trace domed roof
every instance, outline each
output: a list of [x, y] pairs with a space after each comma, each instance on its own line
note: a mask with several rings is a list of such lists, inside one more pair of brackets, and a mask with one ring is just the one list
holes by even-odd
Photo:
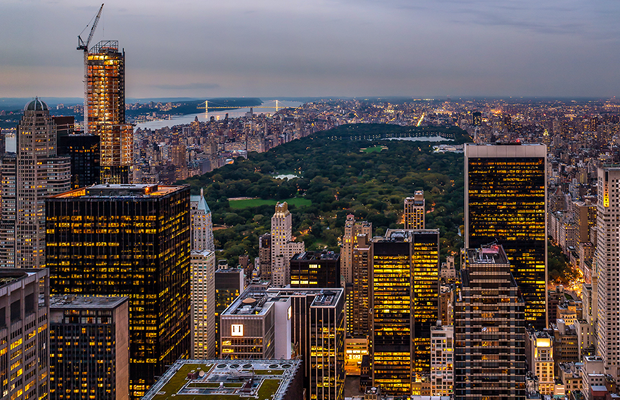
[[24, 111], [28, 110], [33, 111], [47, 111], [48, 107], [46, 103], [40, 100], [36, 96], [35, 100], [32, 101], [25, 106]]

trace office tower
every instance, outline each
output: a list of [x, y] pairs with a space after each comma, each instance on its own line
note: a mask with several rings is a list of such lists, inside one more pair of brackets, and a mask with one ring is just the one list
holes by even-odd
[[329, 251], [308, 251], [303, 253], [295, 254], [290, 261], [290, 265], [291, 287], [306, 288], [334, 288], [341, 287], [340, 276], [340, 254]]
[[292, 311], [290, 298], [281, 298], [276, 294], [266, 292], [266, 287], [262, 285], [251, 285], [221, 314], [220, 321], [221, 332], [220, 336], [221, 354], [222, 358], [231, 359], [291, 359], [291, 321]]
[[58, 138], [69, 135], [74, 134], [75, 128], [75, 116], [53, 116], [52, 119], [57, 127], [57, 134]]
[[353, 337], [367, 337], [370, 333], [370, 318], [371, 288], [372, 284], [370, 278], [372, 271], [372, 260], [373, 262], [371, 239], [370, 235], [366, 234], [360, 234], [357, 238], [357, 246], [353, 249], [352, 260], [353, 281], [352, 285], [352, 318], [349, 322], [351, 326], [350, 331]]
[[123, 185], [106, 184], [79, 189], [49, 197], [47, 201], [47, 262], [50, 269], [51, 289], [54, 294], [75, 294], [89, 296], [129, 296], [130, 317], [130, 397], [135, 398], [142, 397], [150, 385], [178, 358], [189, 358], [191, 345], [190, 260], [190, 204], [189, 186]]
[[348, 214], [345, 222], [344, 233], [342, 240], [341, 261], [341, 265], [340, 270], [345, 283], [353, 283], [353, 249], [356, 247], [358, 235], [367, 235], [369, 238], [372, 237], [372, 224], [366, 221], [362, 221], [356, 222], [353, 214]]
[[259, 258], [260, 274], [261, 278], [267, 280], [271, 280], [271, 234], [267, 233], [259, 236]]
[[597, 354], [602, 358], [606, 372], [617, 378], [620, 360], [620, 321], [618, 317], [620, 313], [620, 283], [619, 279], [620, 267], [619, 261], [620, 253], [618, 218], [620, 214], [620, 166], [603, 166], [598, 168], [597, 235], [597, 243], [595, 253], [597, 284], [598, 313], [597, 324]]
[[368, 355], [368, 342], [367, 338], [345, 338], [345, 371], [347, 376], [361, 376], [361, 366], [363, 357]]
[[0, 392], [3, 399], [46, 399], [49, 392], [49, 355], [48, 351], [49, 333], [48, 329], [49, 295], [49, 277], [47, 269], [12, 269], [1, 268], [0, 273]]
[[69, 295], [69, 296], [51, 296], [49, 317], [50, 331], [50, 400], [110, 399], [114, 400], [129, 399], [129, 303], [127, 297], [88, 297]]
[[295, 254], [304, 252], [305, 247], [303, 242], [292, 242], [292, 216], [288, 210], [288, 206], [286, 202], [280, 203], [278, 202], [275, 208], [275, 212], [271, 220], [271, 258], [272, 262], [271, 269], [272, 284], [275, 286], [285, 286], [290, 284], [290, 260]]
[[404, 201], [404, 229], [425, 229], [425, 204], [424, 193], [421, 189], [414, 192], [414, 197], [407, 197]]
[[601, 357], [595, 356], [587, 356], [583, 358], [583, 365], [581, 369], [582, 381], [582, 392], [586, 400], [591, 400], [606, 399], [605, 393], [600, 397], [593, 397], [593, 391], [600, 387], [605, 387], [606, 373], [606, 369], [604, 365], [604, 361]]
[[215, 288], [215, 254], [212, 250], [191, 251], [191, 291], [192, 325], [191, 344], [192, 352], [191, 358], [196, 359], [215, 358], [215, 343], [217, 339], [215, 335], [215, 307], [216, 303]]
[[218, 267], [215, 273], [215, 335], [216, 357], [221, 357], [219, 344], [220, 340], [220, 317], [227, 307], [233, 303], [238, 296], [242, 293], [245, 288], [245, 279], [244, 270], [239, 268], [230, 268], [225, 264]]
[[437, 325], [431, 328], [431, 396], [453, 396], [454, 392], [454, 327], [451, 325], [443, 325], [438, 321]]
[[525, 336], [524, 303], [519, 294], [519, 289], [511, 273], [511, 268], [506, 254], [500, 245], [489, 245], [473, 249], [465, 249], [461, 272], [461, 286], [455, 302], [454, 313], [455, 357], [455, 385], [454, 390], [456, 399], [479, 399], [483, 398], [524, 400], [526, 392], [525, 387], [526, 363], [525, 356]]
[[80, 134], [58, 136], [58, 155], [70, 157], [71, 167], [71, 188], [74, 189], [99, 184], [100, 182], [100, 137], [95, 135]]
[[130, 182], [130, 169], [133, 163], [133, 126], [125, 122], [125, 52], [119, 50], [118, 40], [106, 40], [98, 43], [88, 51], [86, 66], [87, 72], [87, 97], [85, 113], [85, 133], [100, 136], [101, 154], [101, 183], [126, 184]]
[[574, 218], [575, 224], [578, 228], [578, 236], [577, 240], [579, 243], [586, 242], [590, 242], [590, 229], [596, 225], [597, 217], [596, 219], [597, 206], [589, 200], [582, 202], [572, 202], [572, 213]]
[[215, 251], [213, 234], [212, 217], [211, 211], [204, 197], [203, 189], [201, 187], [200, 195], [193, 195], [190, 197], [191, 203], [191, 218], [192, 222], [191, 227], [191, 235], [192, 251], [201, 251], [208, 250], [212, 252]]
[[526, 353], [528, 368], [537, 378], [538, 384], [537, 390], [543, 395], [554, 395], [554, 390], [555, 379], [554, 372], [554, 347], [553, 338], [547, 331], [536, 331], [529, 328], [526, 332]]
[[546, 292], [547, 272], [546, 183], [547, 169], [545, 145], [465, 145], [465, 248], [475, 248], [495, 241], [503, 246], [511, 266], [513, 275], [520, 289], [526, 304], [525, 313], [526, 323], [534, 326], [538, 331], [548, 327], [546, 304]]
[[70, 162], [67, 157], [57, 157], [57, 138], [56, 127], [49, 114], [48, 106], [42, 100], [36, 99], [25, 105], [24, 114], [17, 128], [17, 155], [8, 155], [1, 158], [2, 186], [2, 219], [0, 223], [0, 267], [36, 268], [45, 267], [45, 196], [66, 191], [70, 189]]
[[430, 375], [430, 345], [431, 327], [437, 323], [439, 287], [439, 230], [395, 230], [389, 229], [383, 238], [374, 238], [372, 252], [373, 258], [371, 308], [373, 312], [372, 346], [373, 370], [373, 386], [381, 386], [386, 393], [396, 395], [410, 395], [413, 390], [412, 385], [424, 382]]
[[295, 356], [301, 356], [303, 364], [304, 387], [307, 393], [306, 400], [317, 399], [343, 399], [344, 394], [345, 364], [344, 346], [345, 336], [345, 308], [344, 289], [340, 288], [329, 289], [269, 288], [266, 293], [276, 294], [278, 299], [290, 299], [292, 308], [291, 322], [293, 350]]
[[301, 360], [279, 360], [275, 359], [245, 360], [241, 363], [237, 360], [205, 359], [201, 360], [177, 360], [169, 369], [146, 394], [142, 400], [178, 399], [199, 400], [247, 399], [296, 400], [303, 398], [303, 392], [301, 366]]

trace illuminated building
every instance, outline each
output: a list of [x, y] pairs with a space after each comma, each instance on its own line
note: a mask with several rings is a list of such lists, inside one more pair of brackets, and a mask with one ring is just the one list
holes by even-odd
[[340, 254], [327, 251], [320, 252], [308, 251], [293, 256], [290, 261], [290, 273], [291, 277], [290, 286], [300, 288], [334, 288], [341, 287], [340, 280]]
[[546, 190], [547, 163], [546, 159], [547, 151], [545, 145], [465, 145], [465, 248], [475, 248], [495, 241], [503, 246], [511, 266], [513, 275], [523, 295], [526, 304], [525, 315], [526, 323], [534, 326], [538, 331], [548, 327], [546, 303], [547, 263]]
[[620, 250], [618, 217], [620, 216], [620, 166], [605, 166], [598, 168], [597, 234], [597, 240], [595, 253], [596, 269], [598, 278], [597, 287], [598, 310], [597, 325], [597, 354], [602, 358], [606, 372], [617, 378], [619, 370], [620, 358], [620, 283], [619, 279], [620, 269]]
[[303, 391], [301, 369], [301, 360], [281, 360], [275, 359], [245, 360], [241, 362], [235, 360], [210, 359], [197, 360], [179, 360], [173, 364], [141, 400], [159, 400], [169, 398], [197, 400], [245, 399], [296, 400], [301, 400]]
[[74, 189], [94, 185], [100, 183], [100, 137], [95, 135], [77, 134], [63, 135], [58, 137], [58, 154], [64, 156], [69, 157], [71, 161], [71, 188]]
[[281, 297], [274, 293], [267, 293], [264, 285], [251, 285], [221, 314], [220, 321], [221, 332], [220, 337], [221, 358], [232, 359], [291, 359], [291, 320], [292, 314], [291, 299], [287, 297]]
[[220, 321], [220, 315], [225, 311], [227, 307], [235, 301], [245, 288], [245, 279], [244, 270], [240, 268], [228, 268], [227, 264], [219, 265], [215, 273], [215, 335], [216, 357], [221, 357], [219, 346], [220, 331], [219, 327]]
[[189, 186], [135, 185], [97, 185], [49, 197], [46, 202], [47, 214], [47, 264], [50, 269], [51, 291], [55, 294], [73, 294], [89, 296], [126, 296], [130, 298], [130, 385], [129, 389], [131, 398], [141, 397], [154, 382], [156, 376], [161, 376], [168, 365], [180, 358], [189, 358], [191, 345], [190, 262], [190, 199]]
[[106, 40], [98, 43], [89, 50], [86, 63], [87, 73], [87, 86], [86, 133], [100, 136], [101, 154], [101, 183], [125, 184], [129, 183], [130, 169], [133, 163], [133, 128], [131, 124], [125, 123], [125, 56], [124, 51], [119, 51], [118, 41], [112, 40]]
[[5, 155], [0, 159], [2, 178], [2, 186], [0, 190], [2, 197], [0, 231], [0, 268], [36, 268], [45, 267], [45, 196], [63, 192], [70, 189], [70, 159], [57, 156], [57, 135], [56, 126], [50, 116], [48, 106], [37, 98], [27, 104], [17, 130], [17, 155]]
[[71, 296], [52, 296], [50, 302], [50, 400], [112, 399], [117, 400], [128, 399], [129, 391], [129, 306], [127, 297], [93, 297]]
[[345, 222], [344, 233], [342, 240], [341, 255], [340, 261], [341, 265], [340, 269], [345, 283], [353, 283], [353, 250], [356, 246], [358, 235], [368, 235], [368, 237], [372, 237], [372, 224], [366, 221], [362, 221], [356, 222], [353, 214], [348, 214]]
[[438, 321], [437, 326], [431, 327], [431, 396], [450, 396], [454, 394], [453, 388], [454, 386], [454, 327], [451, 325], [443, 325]]
[[290, 260], [295, 254], [304, 252], [305, 247], [303, 242], [292, 242], [292, 216], [288, 210], [287, 202], [279, 203], [279, 201], [275, 207], [275, 212], [271, 220], [271, 271], [272, 285], [282, 287], [290, 284]]
[[190, 197], [191, 211], [191, 217], [192, 221], [191, 228], [191, 235], [192, 251], [201, 251], [208, 250], [212, 252], [215, 251], [213, 234], [212, 217], [211, 211], [204, 197], [203, 190], [201, 188], [200, 195], [193, 196]]
[[489, 245], [478, 248], [464, 250], [464, 257], [461, 270], [461, 285], [457, 294], [454, 309], [455, 359], [455, 377], [454, 390], [456, 399], [510, 399], [525, 400], [526, 391], [525, 384], [526, 369], [524, 303], [519, 294], [519, 289], [511, 273], [511, 268], [506, 254], [500, 245]]
[[373, 386], [380, 386], [387, 394], [396, 395], [422, 394], [413, 392], [413, 387], [421, 388], [428, 380], [430, 373], [430, 347], [431, 327], [436, 324], [438, 315], [439, 277], [439, 230], [396, 230], [388, 229], [384, 238], [374, 238], [372, 252], [373, 258], [371, 308], [373, 312], [372, 346], [373, 368]]
[[304, 386], [307, 394], [306, 400], [319, 399], [331, 399], [340, 400], [344, 399], [345, 363], [345, 307], [344, 288], [324, 289], [296, 288], [268, 288], [267, 293], [274, 294], [283, 299], [290, 298], [292, 308], [291, 325], [291, 340], [294, 346], [294, 355], [301, 356], [303, 363]]
[[191, 251], [191, 296], [192, 318], [192, 354], [191, 358], [215, 358], [215, 343], [217, 339], [215, 335], [215, 307], [216, 303], [215, 292], [215, 254], [212, 250]]
[[407, 197], [404, 201], [404, 229], [425, 229], [425, 204], [424, 193], [421, 189], [414, 192], [414, 197]]
[[48, 326], [49, 300], [49, 278], [47, 269], [9, 269], [1, 268], [0, 273], [0, 392], [2, 399], [37, 399], [44, 400], [48, 399], [49, 387], [49, 358], [48, 347], [49, 335]]
[[475, 126], [481, 126], [482, 124], [482, 116], [481, 112], [475, 111], [477, 112], [473, 112], [472, 117], [472, 125]]
[[260, 236], [259, 239], [259, 255], [260, 275], [262, 279], [271, 280], [271, 234], [267, 233]]
[[357, 236], [357, 245], [353, 248], [352, 267], [353, 273], [351, 314], [353, 315], [350, 321], [348, 320], [349, 325], [348, 330], [353, 337], [362, 337], [367, 338], [370, 333], [370, 299], [371, 285], [370, 278], [372, 270], [372, 263], [373, 259], [372, 254], [371, 237], [367, 234], [362, 234]]
[[526, 354], [529, 371], [533, 373], [537, 378], [538, 384], [538, 391], [543, 395], [554, 395], [554, 385], [555, 381], [554, 370], [553, 338], [548, 332], [542, 331], [536, 331], [531, 329], [526, 331]]
[[367, 338], [345, 338], [345, 371], [347, 376], [360, 376], [361, 370], [362, 359], [364, 356], [368, 356], [368, 342]]

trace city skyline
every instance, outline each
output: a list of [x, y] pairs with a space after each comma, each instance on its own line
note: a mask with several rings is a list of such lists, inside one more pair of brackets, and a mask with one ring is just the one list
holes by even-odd
[[[306, 96], [383, 96], [396, 95], [425, 97], [450, 96], [613, 96], [620, 80], [614, 73], [620, 56], [611, 51], [620, 39], [620, 32], [614, 23], [620, 13], [620, 5], [610, 1], [584, 5], [574, 2], [545, 2], [544, 6], [529, 1], [510, 5], [484, 1], [450, 1], [439, 4], [427, 2], [411, 4], [398, 0], [380, 3], [373, 1], [351, 3], [345, 0], [311, 3], [272, 1], [260, 4], [241, 1], [220, 4], [189, 1], [182, 4], [140, 1], [129, 4], [114, 0], [107, 2], [92, 43], [102, 39], [120, 40], [127, 52], [127, 97]], [[11, 39], [0, 44], [0, 93], [10, 97], [51, 96], [79, 96], [82, 91], [82, 69], [80, 53], [75, 50], [76, 38], [96, 13], [100, 3], [85, 5], [69, 0], [62, 0], [53, 4], [39, 3], [5, 2], [0, 24]]]

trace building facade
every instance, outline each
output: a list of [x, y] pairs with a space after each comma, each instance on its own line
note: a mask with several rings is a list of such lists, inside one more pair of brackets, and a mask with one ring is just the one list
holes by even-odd
[[71, 167], [71, 188], [74, 189], [94, 185], [100, 183], [100, 137], [96, 135], [82, 134], [73, 134], [69, 135], [58, 135], [58, 155], [63, 156], [70, 157]]
[[216, 357], [221, 357], [220, 346], [220, 316], [239, 296], [245, 290], [245, 279], [244, 270], [240, 268], [228, 268], [227, 264], [218, 268], [215, 273], [215, 331]]
[[49, 298], [49, 276], [47, 269], [9, 269], [1, 268], [0, 273], [0, 393], [3, 399], [23, 400], [34, 399], [49, 399], [49, 332], [48, 328]]
[[0, 268], [39, 268], [45, 266], [45, 196], [63, 192], [70, 189], [70, 159], [57, 156], [57, 133], [56, 126], [50, 116], [48, 106], [38, 98], [25, 105], [24, 114], [17, 128], [17, 154], [0, 157], [2, 180], [0, 191], [2, 195], [0, 230]]
[[437, 326], [431, 328], [431, 396], [453, 396], [454, 392], [454, 327], [451, 325], [442, 325], [438, 322]]
[[192, 318], [192, 332], [191, 336], [193, 352], [191, 358], [195, 359], [214, 358], [216, 353], [215, 350], [216, 345], [215, 326], [215, 308], [216, 304], [215, 287], [215, 254], [212, 250], [191, 251], [191, 296]]
[[353, 276], [351, 306], [351, 319], [348, 323], [348, 330], [352, 336], [367, 338], [370, 334], [370, 311], [372, 283], [370, 280], [372, 273], [372, 265], [373, 261], [372, 250], [372, 244], [370, 235], [364, 234], [359, 234], [357, 240], [357, 245], [353, 250], [352, 264]]
[[327, 251], [317, 252], [319, 251], [309, 251], [296, 254], [290, 260], [291, 287], [306, 288], [334, 288], [341, 287], [340, 260], [340, 254]]
[[342, 240], [341, 255], [340, 261], [341, 265], [340, 270], [345, 283], [353, 283], [353, 252], [357, 245], [357, 239], [359, 235], [367, 235], [368, 237], [372, 237], [372, 223], [365, 221], [356, 221], [353, 214], [348, 214], [345, 222], [344, 233]]
[[290, 260], [295, 254], [304, 252], [305, 247], [303, 242], [292, 242], [292, 216], [289, 212], [287, 203], [283, 202], [276, 205], [274, 214], [271, 220], [271, 275], [272, 285], [283, 287], [290, 284]]
[[215, 251], [213, 234], [212, 217], [211, 211], [204, 197], [203, 189], [202, 188], [199, 195], [190, 197], [191, 203], [191, 217], [192, 221], [191, 230], [191, 235], [192, 251], [197, 251], [201, 252], [207, 250], [213, 252]]
[[100, 139], [101, 163], [101, 183], [124, 184], [130, 183], [130, 170], [133, 163], [133, 125], [125, 123], [125, 53], [119, 49], [118, 40], [105, 40], [98, 43], [89, 50], [86, 63], [87, 75], [87, 85], [85, 117], [85, 133], [97, 135]]
[[414, 197], [407, 197], [404, 201], [404, 229], [425, 229], [425, 202], [424, 193], [421, 189], [414, 192]]
[[461, 286], [456, 298], [454, 311], [455, 359], [455, 377], [454, 390], [456, 399], [480, 399], [485, 398], [526, 400], [525, 378], [526, 374], [524, 302], [519, 293], [519, 289], [511, 273], [511, 268], [506, 254], [501, 246], [490, 245], [484, 247], [464, 250], [464, 258], [461, 270]]
[[85, 399], [104, 400], [129, 400], [129, 305], [127, 297], [87, 297], [68, 295], [70, 296], [52, 296], [50, 303], [50, 400], [81, 400]]
[[465, 248], [475, 248], [495, 241], [503, 246], [511, 266], [513, 276], [520, 288], [526, 303], [525, 316], [527, 324], [532, 324], [538, 331], [548, 327], [546, 306], [547, 252], [546, 206], [547, 202], [547, 150], [545, 145], [465, 145]]
[[47, 198], [47, 258], [50, 274], [52, 293], [63, 295], [72, 294], [98, 296], [126, 296], [130, 298], [130, 397], [135, 398], [141, 397], [159, 375], [178, 358], [189, 358], [191, 345], [190, 260], [190, 223], [189, 186], [129, 185], [98, 185], [61, 194]]

